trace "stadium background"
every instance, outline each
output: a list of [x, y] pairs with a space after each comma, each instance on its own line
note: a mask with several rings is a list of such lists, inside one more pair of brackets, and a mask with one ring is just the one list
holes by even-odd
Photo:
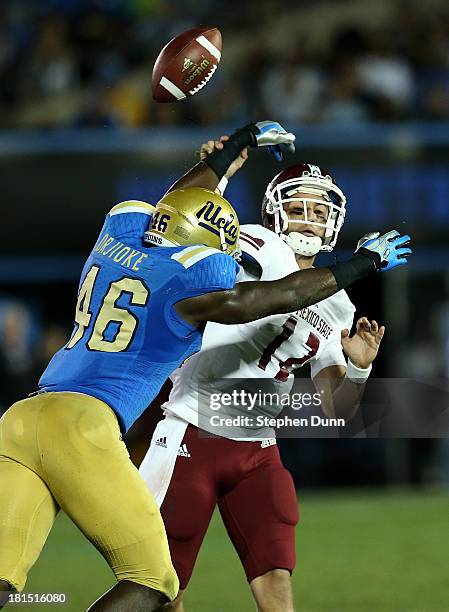
[[[362, 0], [311, 1], [123, 0], [2, 0], [0, 7], [0, 183], [2, 190], [0, 241], [0, 411], [35, 388], [38, 376], [54, 351], [64, 344], [70, 331], [81, 264], [97, 236], [105, 213], [114, 203], [131, 197], [155, 202], [164, 189], [194, 162], [200, 143], [253, 120], [276, 119], [298, 135], [295, 160], [311, 161], [331, 169], [348, 197], [348, 213], [336, 254], [347, 256], [362, 232], [394, 226], [413, 235], [416, 252], [408, 269], [358, 284], [350, 292], [358, 312], [384, 322], [388, 329], [373, 373], [390, 378], [447, 377], [449, 370], [449, 172], [449, 12], [444, 1]], [[449, 606], [449, 587], [442, 571], [447, 566], [449, 457], [447, 438], [405, 440], [286, 440], [281, 443], [283, 456], [298, 485], [303, 517], [298, 532], [299, 567], [293, 580], [300, 610], [446, 610]], [[218, 25], [225, 43], [220, 69], [204, 92], [182, 104], [158, 105], [150, 97], [150, 70], [159, 50], [175, 34], [199, 24]], [[68, 592], [70, 610], [79, 610], [113, 581], [107, 566], [62, 518], [30, 577], [28, 591]], [[192, 583], [190, 610], [252, 610], [238, 564], [216, 520]], [[231, 183], [227, 195], [236, 206], [243, 222], [257, 221], [265, 184], [280, 167], [263, 152], [252, 151], [250, 161]], [[132, 429], [127, 439], [135, 462], [140, 461], [158, 413], [156, 407]]]

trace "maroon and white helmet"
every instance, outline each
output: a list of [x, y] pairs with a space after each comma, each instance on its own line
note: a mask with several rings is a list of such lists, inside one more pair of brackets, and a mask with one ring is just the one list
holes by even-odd
[[[335, 245], [340, 230], [344, 222], [346, 198], [341, 190], [336, 184], [331, 174], [317, 165], [309, 164], [297, 164], [284, 170], [274, 177], [267, 187], [262, 206], [262, 219], [264, 226], [270, 229], [283, 238], [293, 251], [303, 256], [314, 256], [320, 251], [332, 251]], [[322, 200], [315, 197], [320, 196], [325, 200], [324, 204], [329, 207], [329, 213], [326, 222], [308, 221], [307, 216], [307, 202], [318, 202], [323, 205]], [[301, 223], [325, 228], [324, 239], [317, 236], [307, 236], [299, 232], [292, 232], [285, 234], [289, 223]], [[292, 202], [302, 202], [304, 211], [304, 220], [290, 220], [284, 208], [285, 203]], [[293, 197], [297, 192], [305, 193], [311, 197]]]

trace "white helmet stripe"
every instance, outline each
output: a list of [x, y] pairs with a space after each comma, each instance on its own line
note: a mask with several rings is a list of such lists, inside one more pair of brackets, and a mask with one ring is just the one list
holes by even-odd
[[312, 176], [316, 176], [321, 177], [321, 170], [319, 166], [311, 164], [308, 164], [309, 168], [310, 168], [310, 172]]

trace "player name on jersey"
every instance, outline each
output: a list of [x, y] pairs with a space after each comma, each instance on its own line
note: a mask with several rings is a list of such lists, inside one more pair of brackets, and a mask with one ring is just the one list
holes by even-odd
[[138, 264], [148, 257], [148, 254], [143, 253], [124, 244], [112, 236], [111, 237], [107, 232], [100, 240], [94, 249], [94, 252], [109, 258], [127, 268], [137, 271], [139, 270]]

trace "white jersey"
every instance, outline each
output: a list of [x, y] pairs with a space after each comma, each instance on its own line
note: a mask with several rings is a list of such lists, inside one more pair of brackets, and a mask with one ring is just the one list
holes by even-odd
[[[208, 427], [201, 418], [202, 399], [208, 400], [211, 393], [219, 393], [230, 387], [231, 379], [271, 379], [276, 392], [289, 391], [293, 382], [293, 370], [307, 363], [311, 365], [311, 376], [315, 377], [322, 369], [332, 365], [347, 366], [341, 343], [341, 330], [352, 327], [355, 308], [343, 290], [318, 303], [290, 314], [274, 315], [250, 323], [231, 325], [208, 323], [204, 333], [201, 351], [188, 359], [184, 365], [172, 374], [173, 388], [168, 401], [163, 408], [190, 423], [217, 434], [218, 430]], [[259, 265], [262, 273], [256, 277], [242, 269], [237, 281], [268, 280], [279, 279], [299, 269], [293, 252], [280, 237], [261, 225], [242, 225], [240, 239], [244, 259], [251, 259]], [[272, 417], [280, 413], [280, 407], [272, 406]], [[247, 439], [252, 439], [249, 430]]]

